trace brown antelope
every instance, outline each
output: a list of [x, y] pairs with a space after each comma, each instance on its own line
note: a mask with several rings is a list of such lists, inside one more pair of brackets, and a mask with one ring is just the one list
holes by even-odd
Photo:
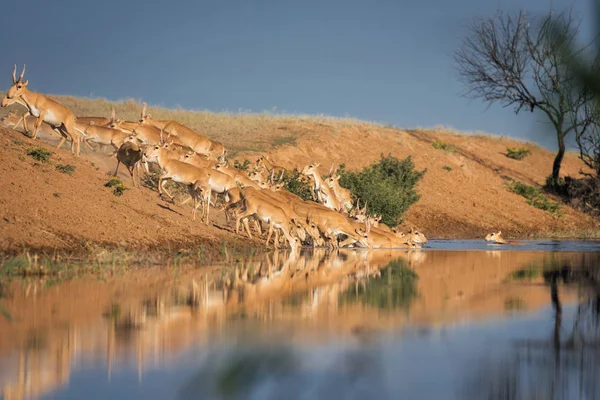
[[256, 168], [261, 169], [266, 169], [269, 174], [274, 174], [272, 173], [279, 174], [285, 172], [285, 168], [274, 164], [272, 160], [267, 156], [263, 155], [261, 155], [256, 161]]
[[247, 171], [248, 178], [258, 183], [266, 182], [268, 178], [268, 174], [266, 173], [266, 169], [257, 168], [253, 168], [255, 169], [251, 171]]
[[[134, 184], [134, 186], [141, 187], [139, 175], [140, 175], [140, 168], [142, 160], [143, 151], [138, 144], [132, 141], [125, 141], [118, 149], [116, 155], [117, 165], [113, 176], [117, 176], [118, 168], [121, 163], [126, 167], [130, 174]], [[137, 176], [137, 182], [135, 181]]]
[[357, 226], [353, 226], [349, 220], [341, 214], [321, 205], [303, 201], [292, 201], [291, 204], [298, 215], [315, 224], [318, 229], [323, 236], [328, 239], [331, 247], [338, 248], [337, 235], [343, 234], [349, 238], [348, 242], [356, 242], [365, 247], [366, 243], [364, 237], [364, 229]]
[[372, 216], [368, 216], [367, 219], [371, 225], [371, 226], [379, 229], [386, 232], [390, 233], [394, 233], [392, 229], [387, 225], [383, 223], [380, 223], [382, 216], [378, 216], [377, 214], [373, 214]]
[[148, 144], [152, 145], [161, 144], [167, 142], [182, 146], [183, 145], [179, 139], [174, 137], [170, 137], [164, 133], [161, 129], [149, 124], [143, 124], [139, 122], [134, 122], [122, 120], [116, 120], [113, 118], [109, 126], [110, 128], [125, 131], [123, 132], [134, 134], [138, 140], [144, 144]]
[[[17, 131], [22, 133], [26, 133], [25, 128], [25, 124], [29, 124], [34, 125], [38, 118], [31, 116], [27, 110], [24, 116], [20, 114], [13, 110], [12, 110], [0, 119], [0, 123], [6, 127]], [[40, 128], [40, 132], [44, 135], [48, 136], [53, 137], [56, 133], [51, 126], [44, 122]], [[23, 122], [25, 118], [27, 121]]]
[[[313, 244], [321, 245], [324, 243], [322, 239], [317, 225], [312, 221], [308, 215], [302, 216], [296, 213], [291, 203], [293, 201], [299, 201], [304, 202], [301, 198], [288, 192], [285, 189], [281, 190], [265, 190], [259, 191], [277, 202], [276, 204], [283, 208], [288, 215], [298, 215], [299, 217], [296, 222], [298, 229], [303, 228], [313, 239]], [[290, 197], [285, 193], [289, 193]]]
[[212, 140], [200, 134], [180, 123], [176, 121], [171, 121], [164, 126], [164, 130], [168, 135], [177, 137], [182, 144], [190, 148], [197, 153], [210, 155], [216, 158], [220, 161], [225, 161], [225, 154], [226, 154], [224, 146], [220, 143]]
[[332, 189], [338, 201], [342, 206], [341, 213], [347, 214], [351, 210], [353, 206], [352, 201], [352, 196], [350, 190], [347, 189], [340, 186], [339, 182], [340, 176], [336, 173], [338, 168], [332, 164], [332, 168], [330, 170], [329, 175], [326, 180], [327, 185]]
[[[25, 65], [18, 80], [16, 77], [16, 66], [15, 64], [12, 77], [14, 81], [1, 105], [3, 107], [9, 104], [12, 100], [26, 106], [30, 114], [38, 118], [31, 138], [35, 141], [42, 122], [48, 123], [52, 129], [61, 135], [61, 140], [56, 148], [58, 151], [62, 146], [68, 137], [72, 139], [71, 150], [73, 154], [77, 148], [76, 155], [79, 156], [80, 152], [80, 136], [74, 126], [76, 120], [75, 116], [69, 109], [41, 93], [33, 92], [28, 89], [28, 80], [23, 81], [25, 70]], [[27, 134], [29, 130], [24, 121], [24, 126]]]
[[161, 130], [164, 130], [165, 126], [171, 122], [174, 122], [170, 120], [156, 120], [152, 118], [150, 114], [147, 114], [147, 103], [144, 102], [139, 121], [139, 123], [144, 124], [148, 124], [153, 126]]
[[188, 185], [195, 185], [201, 188], [207, 202], [206, 206], [205, 223], [208, 224], [208, 219], [211, 193], [224, 194], [227, 201], [227, 192], [232, 188], [236, 187], [235, 181], [230, 177], [218, 171], [200, 168], [173, 158], [174, 156], [171, 151], [156, 144], [153, 148], [147, 147], [143, 154], [148, 162], [156, 162], [163, 171], [158, 183], [158, 189], [160, 194], [164, 193], [173, 200], [173, 196], [164, 189], [164, 181], [170, 179], [174, 181]]
[[359, 200], [360, 199], [357, 199], [355, 207], [351, 210], [350, 211], [348, 216], [354, 220], [359, 223], [363, 223], [366, 221], [367, 215], [366, 213], [367, 209], [367, 203], [365, 203], [364, 207], [360, 209]]
[[416, 243], [421, 244], [426, 244], [428, 241], [424, 234], [411, 227], [408, 233], [406, 234], [400, 231], [398, 227], [393, 227], [395, 228], [391, 228], [392, 233], [396, 235], [397, 237], [401, 239], [406, 237], [410, 237], [410, 241], [411, 240]]
[[[263, 201], [259, 196], [249, 196], [242, 199], [240, 204], [234, 212], [236, 217], [236, 233], [239, 233], [239, 222], [244, 218], [255, 214], [259, 219], [269, 224], [269, 232], [265, 243], [267, 247], [275, 227], [281, 230], [293, 250], [295, 250], [300, 247], [300, 242], [298, 238], [291, 236], [290, 229], [290, 224], [287, 216], [283, 209], [268, 202]], [[275, 244], [278, 240], [278, 231], [276, 231]], [[249, 227], [247, 231], [249, 234]]]
[[493, 244], [501, 244], [520, 245], [524, 245], [524, 243], [516, 241], [505, 240], [502, 236], [501, 230], [497, 232], [491, 233], [487, 235], [486, 234], [485, 240], [489, 242], [493, 242]]
[[240, 171], [234, 168], [228, 167], [221, 163], [213, 165], [213, 169], [221, 172], [229, 176], [234, 179], [236, 183], [245, 187], [252, 187], [260, 190], [260, 186], [257, 183], [253, 181]]
[[193, 152], [187, 152], [179, 158], [179, 160], [194, 165], [198, 167], [212, 169], [216, 164], [217, 166], [217, 161], [206, 155], [196, 153], [192, 151]]
[[319, 231], [316, 225], [311, 221], [305, 217], [303, 218], [297, 214], [293, 207], [289, 202], [287, 197], [278, 192], [274, 192], [270, 190], [260, 190], [250, 187], [242, 190], [241, 197], [246, 197], [251, 195], [261, 197], [264, 201], [281, 208], [289, 218], [295, 228], [301, 241], [305, 241], [306, 239], [305, 233], [309, 235], [313, 238], [313, 244], [321, 243], [321, 239]]
[[369, 248], [419, 248], [420, 246], [416, 243], [412, 241], [412, 237], [408, 236], [404, 238], [400, 238], [393, 234], [386, 232], [374, 227], [372, 227], [368, 219], [365, 225], [366, 225], [367, 242]]
[[102, 145], [112, 145], [117, 152], [124, 142], [134, 140], [133, 134], [122, 131], [118, 129], [109, 128], [108, 126], [104, 126], [96, 125], [95, 123], [86, 125], [79, 124], [79, 118], [75, 124], [75, 129], [84, 135], [85, 134], [84, 143], [89, 146], [89, 142], [93, 142]]
[[301, 173], [310, 177], [312, 177], [314, 184], [314, 190], [317, 195], [317, 199], [320, 203], [333, 210], [337, 211], [341, 211], [342, 207], [338, 201], [336, 196], [332, 189], [324, 182], [320, 175], [318, 171], [320, 164], [310, 164], [304, 167]]
[[115, 110], [113, 107], [111, 113], [111, 118], [99, 117], [77, 117], [77, 123], [80, 125], [93, 125], [107, 127], [115, 120]]

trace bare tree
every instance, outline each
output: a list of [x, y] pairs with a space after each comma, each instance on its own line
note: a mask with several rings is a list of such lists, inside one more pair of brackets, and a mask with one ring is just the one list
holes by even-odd
[[[567, 61], [568, 71], [576, 79], [576, 84], [573, 88], [573, 95], [582, 94], [589, 100], [584, 106], [577, 109], [572, 109], [569, 115], [571, 123], [575, 125], [575, 136], [580, 154], [580, 159], [595, 172], [595, 178], [600, 180], [600, 40], [595, 41], [596, 48], [586, 52], [581, 51], [582, 47], [577, 45], [574, 37], [568, 36], [564, 38], [565, 46], [555, 50], [562, 52], [561, 57]], [[551, 40], [559, 40], [566, 31], [563, 21], [552, 21], [550, 28]], [[596, 39], [600, 38], [600, 0], [594, 1]]]
[[[461, 79], [467, 87], [466, 96], [480, 99], [491, 104], [497, 102], [505, 106], [513, 106], [516, 114], [525, 109], [531, 112], [537, 109], [545, 115], [553, 126], [557, 139], [558, 151], [553, 164], [552, 175], [553, 184], [558, 182], [561, 164], [566, 150], [565, 138], [568, 134], [586, 127], [590, 123], [578, 117], [586, 114], [582, 111], [592, 96], [587, 90], [574, 90], [577, 81], [572, 74], [568, 73], [568, 60], [560, 49], [572, 43], [580, 28], [570, 11], [555, 14], [551, 12], [542, 18], [531, 17], [522, 11], [512, 14], [499, 11], [495, 16], [474, 20], [470, 26], [468, 34], [461, 46], [453, 55]], [[561, 35], [554, 34], [557, 25], [561, 27]]]

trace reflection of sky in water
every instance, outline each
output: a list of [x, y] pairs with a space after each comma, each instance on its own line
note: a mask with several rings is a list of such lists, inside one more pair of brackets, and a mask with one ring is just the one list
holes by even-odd
[[[259, 339], [259, 332], [242, 338], [234, 336], [219, 343], [185, 351], [168, 364], [147, 368], [139, 384], [136, 368], [126, 368], [115, 373], [108, 384], [105, 366], [89, 366], [72, 374], [68, 386], [46, 397], [49, 398], [187, 398], [222, 398], [215, 396], [219, 387], [238, 388], [241, 392], [237, 398], [257, 399], [360, 398], [438, 398], [451, 399], [472, 398], [476, 392], [486, 398], [494, 383], [481, 376], [486, 370], [495, 371], [517, 356], [516, 340], [527, 339], [551, 340], [553, 331], [553, 311], [549, 307], [535, 313], [503, 318], [492, 322], [457, 324], [447, 328], [422, 330], [417, 327], [373, 337], [371, 341], [350, 340], [342, 341], [333, 336], [325, 343], [317, 344], [291, 345], [285, 338], [267, 343]], [[537, 387], [547, 392], [549, 380], [539, 379], [548, 364], [525, 368], [510, 367], [520, 373], [521, 387]], [[563, 319], [565, 330], [572, 326], [574, 307], [565, 307]], [[573, 376], [566, 398], [579, 398], [577, 376]], [[229, 376], [228, 385], [222, 384], [224, 376]]]
[[513, 240], [524, 244], [520, 245], [514, 245], [504, 244], [502, 245], [492, 244], [483, 240], [437, 240], [431, 239], [423, 249], [428, 250], [487, 250], [534, 251], [569, 252], [573, 251], [590, 252], [600, 252], [600, 241], [580, 241], [558, 240]]

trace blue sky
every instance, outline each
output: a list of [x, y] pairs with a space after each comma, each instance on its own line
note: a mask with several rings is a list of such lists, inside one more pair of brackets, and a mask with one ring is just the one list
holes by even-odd
[[[288, 1], [284, 0], [158, 1], [31, 0], [27, 2], [10, 2], [3, 6], [0, 49], [0, 71], [6, 77], [1, 80], [8, 89], [13, 64], [26, 63], [30, 89], [46, 93], [101, 97], [113, 100], [136, 98], [158, 105], [196, 109], [262, 112], [269, 109], [279, 112], [348, 116], [406, 127], [445, 125], [464, 131], [481, 131], [531, 139], [553, 149], [554, 139], [538, 122], [541, 116], [524, 113], [516, 117], [512, 109], [495, 105], [488, 109], [479, 101], [459, 97], [464, 87], [458, 82], [451, 55], [464, 37], [470, 17], [491, 15], [499, 8], [509, 11], [523, 7], [530, 12], [546, 12], [552, 7], [560, 9], [571, 5], [583, 15], [591, 13], [591, 0], [422, 0], [418, 1], [364, 0]], [[584, 35], [591, 29], [588, 21], [584, 19]]]

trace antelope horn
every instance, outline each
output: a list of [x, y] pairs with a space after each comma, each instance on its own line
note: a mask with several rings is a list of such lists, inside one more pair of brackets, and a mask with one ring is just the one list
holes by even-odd
[[280, 183], [282, 180], [284, 175], [284, 171], [282, 169], [280, 176], [278, 180]]
[[273, 180], [274, 176], [274, 170], [271, 171], [270, 180], [270, 182], [273, 186], [274, 182]]
[[163, 130], [161, 127], [160, 134], [160, 143], [162, 144], [166, 143], [165, 142], [163, 138]]
[[331, 167], [328, 174], [330, 176], [332, 176], [334, 168], [335, 163], [332, 163]]
[[145, 114], [146, 116], [147, 103], [145, 102], [143, 102], [143, 107], [141, 113], [141, 118], [144, 118]]
[[114, 122], [115, 118], [115, 111], [114, 107], [112, 107], [111, 114], [111, 122]]
[[19, 81], [21, 81], [23, 78], [25, 73], [26, 67], [25, 63], [22, 71], [20, 75]]
[[13, 83], [16, 83], [17, 82], [16, 75], [16, 71], [17, 67], [15, 63], [12, 76], [13, 80]]

